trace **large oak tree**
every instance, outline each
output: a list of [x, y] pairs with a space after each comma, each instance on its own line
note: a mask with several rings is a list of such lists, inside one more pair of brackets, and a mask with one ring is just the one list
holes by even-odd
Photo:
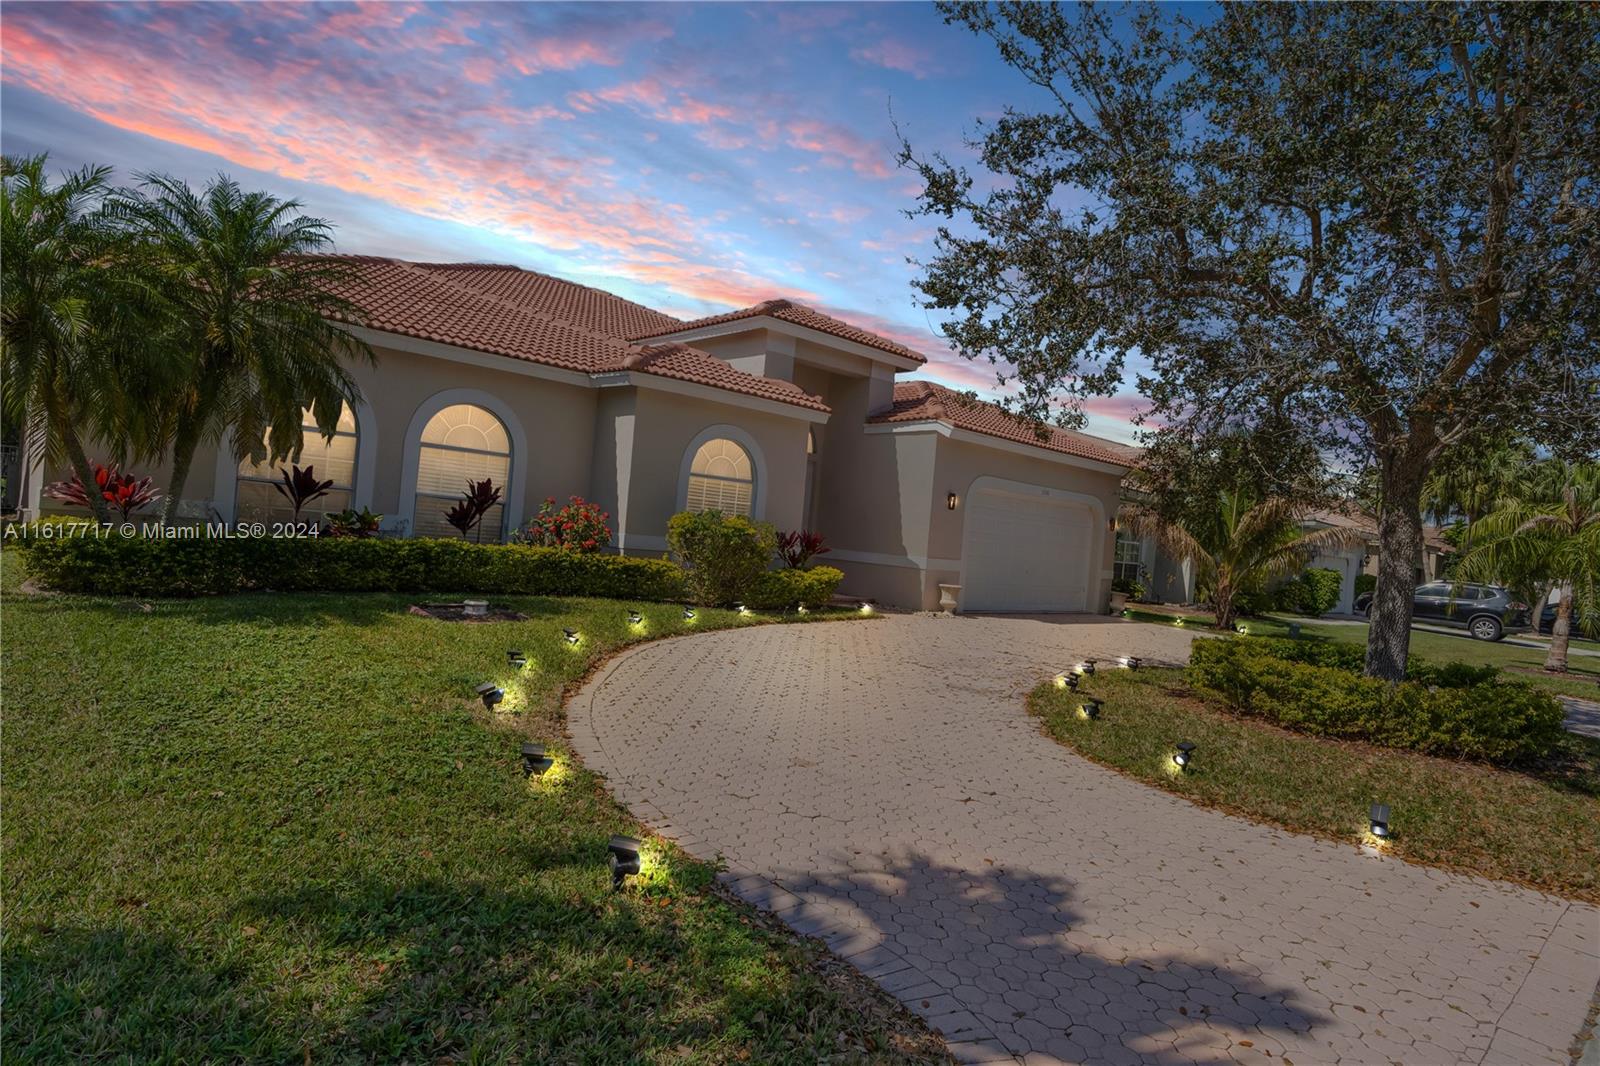
[[1056, 400], [1114, 390], [1131, 353], [1150, 363], [1139, 383], [1160, 421], [1198, 440], [1270, 417], [1290, 420], [1337, 462], [1378, 469], [1380, 557], [1367, 672], [1395, 680], [1405, 669], [1423, 482], [1442, 452], [1481, 435], [1520, 431], [1573, 450], [1595, 449], [1600, 430], [1596, 329], [1600, 316], [1600, 10], [1591, 5], [1243, 4], [1185, 11], [959, 3], [940, 5], [947, 20], [991, 39], [1020, 78], [1018, 103], [977, 131], [978, 174], [905, 145], [903, 159], [926, 184], [914, 213], [940, 219], [935, 251], [918, 283], [927, 306], [951, 312], [946, 333], [965, 356], [1002, 358], [1015, 366], [1020, 409], [1044, 419]]

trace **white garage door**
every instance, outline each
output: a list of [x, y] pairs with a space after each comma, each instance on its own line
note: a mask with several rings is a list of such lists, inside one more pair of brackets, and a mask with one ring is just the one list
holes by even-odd
[[1094, 541], [1094, 512], [1085, 504], [1046, 495], [1046, 489], [983, 489], [973, 493], [964, 535], [964, 584], [962, 603], [963, 610], [1009, 612], [1079, 612], [1087, 610], [1091, 548]]

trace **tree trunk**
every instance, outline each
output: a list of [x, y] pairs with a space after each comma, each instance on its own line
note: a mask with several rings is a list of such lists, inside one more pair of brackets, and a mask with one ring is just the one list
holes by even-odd
[[1550, 650], [1544, 665], [1545, 670], [1564, 673], [1568, 671], [1569, 643], [1572, 608], [1572, 593], [1570, 584], [1562, 589], [1552, 629]]
[[1399, 459], [1391, 459], [1383, 469], [1378, 535], [1379, 544], [1377, 581], [1369, 615], [1370, 624], [1365, 666], [1366, 675], [1393, 682], [1404, 680], [1409, 644], [1415, 584], [1415, 569], [1422, 543], [1420, 504], [1424, 473]]
[[205, 420], [204, 411], [196, 410], [180, 416], [173, 443], [173, 464], [170, 484], [162, 512], [162, 525], [173, 525]]
[[59, 434], [71, 465], [85, 490], [91, 512], [99, 524], [108, 525], [112, 521], [109, 508], [98, 488], [94, 473], [75, 429], [67, 419], [63, 418], [59, 420]]
[[1231, 583], [1219, 577], [1215, 583], [1213, 595], [1214, 620], [1214, 629], [1232, 631], [1236, 614], [1233, 604], [1235, 596]]

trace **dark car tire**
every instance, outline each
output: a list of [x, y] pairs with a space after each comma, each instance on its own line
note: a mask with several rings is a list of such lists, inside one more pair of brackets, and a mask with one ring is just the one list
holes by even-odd
[[1484, 615], [1472, 619], [1469, 623], [1468, 628], [1472, 636], [1476, 639], [1488, 641], [1500, 641], [1503, 637], [1503, 627], [1500, 621], [1492, 616]]

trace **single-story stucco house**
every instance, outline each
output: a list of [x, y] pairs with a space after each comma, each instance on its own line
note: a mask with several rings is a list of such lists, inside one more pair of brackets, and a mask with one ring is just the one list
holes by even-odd
[[[365, 324], [354, 330], [376, 351], [377, 365], [353, 367], [364, 398], [328, 442], [308, 428], [300, 462], [336, 484], [316, 513], [365, 506], [385, 515], [384, 530], [396, 536], [455, 536], [443, 517], [469, 479], [492, 478], [506, 493], [485, 524], [501, 537], [522, 524], [546, 497], [584, 496], [611, 512], [615, 550], [631, 555], [663, 553], [668, 518], [679, 510], [715, 508], [822, 534], [832, 551], [821, 560], [846, 572], [842, 592], [909, 609], [936, 609], [943, 585], [960, 585], [960, 608], [975, 611], [1104, 611], [1113, 575], [1113, 528], [1122, 479], [1139, 453], [1118, 443], [1059, 429], [1044, 431], [929, 381], [896, 379], [923, 366], [926, 357], [897, 342], [789, 300], [777, 300], [688, 322], [590, 287], [508, 265], [418, 263], [378, 257], [351, 257], [359, 271], [345, 295], [365, 311]], [[226, 522], [287, 517], [284, 501], [270, 488], [277, 472], [236, 463], [229, 441], [197, 457], [179, 513], [190, 519]], [[66, 473], [33, 469], [21, 501], [25, 514], [40, 513], [40, 485]]]

